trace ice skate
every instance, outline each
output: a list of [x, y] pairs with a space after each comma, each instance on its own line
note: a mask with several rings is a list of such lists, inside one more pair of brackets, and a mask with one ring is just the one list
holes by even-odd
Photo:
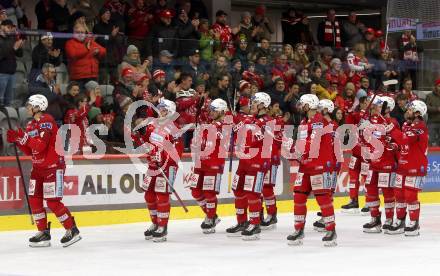
[[206, 217], [202, 224], [201, 223], [201, 228], [204, 234], [208, 234], [215, 233], [215, 229], [216, 225], [220, 222], [220, 220], [216, 214], [215, 217], [210, 219], [211, 218]]
[[29, 239], [29, 246], [32, 247], [36, 248], [39, 247], [50, 247], [51, 245], [51, 241], [50, 243], [51, 238], [50, 231], [50, 227], [51, 223], [49, 222], [46, 230], [40, 231], [35, 235]]
[[381, 233], [382, 229], [381, 228], [381, 220], [380, 215], [377, 217], [371, 217], [371, 221], [370, 222], [363, 225], [363, 232], [366, 233]]
[[404, 233], [405, 225], [405, 218], [403, 219], [397, 219], [395, 223], [392, 225], [390, 227], [387, 232], [387, 234], [392, 235], [397, 235], [402, 234]]
[[167, 226], [158, 226], [156, 230], [152, 233], [153, 237], [153, 242], [163, 242], [167, 241]]
[[341, 211], [342, 213], [353, 214], [359, 214], [359, 204], [357, 200], [351, 199], [349, 203], [345, 205], [341, 206]]
[[269, 230], [274, 229], [276, 228], [277, 220], [277, 215], [276, 213], [272, 215], [269, 214], [262, 220], [260, 226], [262, 231], [263, 230]]
[[294, 246], [298, 246], [303, 245], [304, 231], [305, 230], [302, 229], [298, 230], [294, 230], [296, 231], [287, 237], [288, 243], [290, 245]]
[[67, 247], [77, 242], [83, 238], [79, 235], [80, 233], [80, 232], [75, 224], [71, 229], [66, 230], [66, 232], [62, 239], [61, 240], [61, 244], [64, 246], [62, 247]]
[[248, 241], [252, 240], [256, 240], [260, 239], [260, 234], [261, 232], [260, 225], [256, 224], [249, 224], [241, 233], [243, 240]]
[[229, 237], [241, 237], [241, 232], [245, 230], [248, 224], [248, 222], [243, 222], [245, 223], [238, 223], [235, 225], [226, 229], [227, 235]]
[[337, 246], [337, 235], [335, 230], [331, 231], [326, 231], [326, 233], [322, 240], [324, 242], [324, 246], [327, 247], [332, 247]]
[[384, 234], [388, 234], [388, 232], [391, 228], [393, 223], [393, 220], [391, 219], [386, 219], [386, 220], [382, 226], [382, 231], [383, 229]]
[[418, 236], [420, 235], [419, 230], [420, 229], [419, 225], [419, 221], [417, 220], [415, 221], [410, 221], [409, 225], [404, 228], [405, 236]]
[[144, 232], [145, 240], [151, 240], [153, 237], [153, 233], [158, 227], [158, 225], [153, 223], [154, 224], [151, 224], [149, 228]]
[[321, 218], [313, 223], [314, 230], [318, 232], [324, 232], [326, 231], [325, 229], [325, 225], [324, 220], [321, 216]]
[[362, 208], [361, 211], [360, 210], [362, 216], [366, 216], [370, 215], [370, 211], [368, 206], [367, 208], [366, 206]]

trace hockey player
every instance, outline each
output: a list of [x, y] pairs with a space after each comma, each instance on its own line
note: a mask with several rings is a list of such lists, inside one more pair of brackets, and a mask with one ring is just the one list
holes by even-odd
[[10, 143], [15, 143], [24, 154], [32, 156], [32, 168], [29, 186], [29, 204], [37, 227], [39, 232], [29, 240], [29, 247], [47, 247], [51, 245], [50, 225], [47, 221], [46, 211], [43, 205], [45, 199], [48, 208], [52, 211], [66, 230], [65, 234], [61, 240], [63, 247], [67, 247], [81, 239], [80, 233], [70, 212], [61, 201], [63, 196], [64, 175], [65, 167], [64, 158], [57, 153], [56, 148], [56, 139], [58, 128], [56, 123], [51, 115], [45, 113], [48, 106], [48, 102], [46, 97], [39, 94], [29, 96], [26, 106], [29, 115], [34, 119], [28, 123], [25, 132], [21, 129], [7, 131], [7, 141]]
[[[380, 233], [382, 229], [380, 206], [379, 190], [381, 189], [384, 197], [385, 214], [386, 220], [383, 226], [384, 231], [388, 231], [392, 224], [394, 213], [394, 208], [395, 200], [392, 185], [394, 181], [395, 173], [394, 173], [396, 164], [395, 157], [395, 146], [388, 142], [386, 136], [385, 127], [387, 124], [387, 119], [382, 116], [381, 113], [382, 106], [384, 101], [382, 97], [376, 96], [371, 104], [369, 121], [366, 121], [360, 125], [360, 129], [369, 130], [367, 129], [373, 126], [371, 124], [378, 126], [382, 125], [384, 127], [383, 131], [376, 128], [372, 133], [383, 145], [383, 152], [380, 157], [370, 159], [370, 165], [365, 183], [366, 191], [366, 203], [369, 208], [371, 217], [371, 221], [363, 225], [363, 231], [366, 233]], [[370, 152], [372, 147], [370, 146]]]
[[[394, 186], [397, 204], [396, 209], [397, 221], [392, 225], [388, 231], [389, 234], [398, 234], [405, 233], [406, 236], [415, 236], [419, 235], [419, 225], [420, 203], [418, 199], [418, 193], [422, 188], [424, 177], [427, 173], [428, 163], [427, 157], [428, 137], [428, 133], [426, 125], [423, 119], [427, 111], [427, 107], [425, 103], [419, 100], [415, 100], [409, 103], [405, 116], [406, 122], [402, 125], [402, 132], [392, 124], [388, 125], [387, 129], [394, 141], [399, 145], [399, 149], [397, 153], [398, 159], [398, 164]], [[409, 212], [409, 224], [405, 225], [406, 213], [407, 208]]]
[[[367, 160], [364, 160], [361, 154], [361, 149], [365, 142], [363, 138], [363, 132], [359, 131], [358, 143], [356, 144], [352, 150], [352, 154], [349, 165], [349, 191], [350, 201], [348, 204], [341, 206], [342, 212], [351, 213], [359, 213], [359, 202], [358, 200], [360, 183], [360, 179], [367, 175], [369, 168], [369, 164]], [[359, 124], [365, 115], [369, 102], [367, 97], [362, 97], [359, 101], [358, 111], [347, 114], [346, 119], [347, 124], [359, 125]], [[362, 214], [368, 215], [369, 209], [366, 207], [361, 210]]]
[[[233, 181], [232, 187], [235, 197], [235, 204], [237, 216], [237, 224], [227, 229], [228, 236], [242, 236], [244, 240], [253, 240], [258, 239], [261, 232], [260, 223], [260, 214], [262, 205], [261, 198], [264, 176], [269, 168], [270, 162], [270, 158], [262, 158], [264, 128], [260, 128], [271, 118], [266, 114], [271, 101], [270, 97], [267, 93], [261, 92], [257, 92], [251, 100], [251, 107], [250, 112], [255, 116], [254, 118], [240, 114], [241, 119], [235, 128], [237, 132], [237, 142], [234, 144], [243, 146], [245, 148], [241, 152], [248, 155], [251, 148], [256, 149], [258, 152], [256, 156], [252, 158], [240, 158], [237, 171]], [[249, 134], [247, 130], [252, 130], [253, 126], [259, 128], [255, 133]], [[249, 222], [247, 222], [247, 209], [249, 209]]]
[[[333, 126], [334, 133], [331, 135], [335, 136], [336, 130], [338, 126], [333, 120], [330, 114], [332, 114], [334, 110], [334, 103], [330, 100], [324, 99], [319, 101], [318, 110], [326, 121]], [[337, 176], [341, 166], [339, 161], [338, 163], [334, 154], [332, 162], [335, 166], [332, 171], [332, 193], [335, 190], [337, 182]], [[325, 232], [325, 223], [321, 212], [318, 212], [318, 214], [321, 218], [313, 223], [314, 229], [319, 232]], [[334, 148], [334, 139], [333, 141], [332, 148]]]
[[[307, 210], [306, 203], [310, 193], [312, 191], [321, 209], [322, 216], [325, 223], [326, 233], [322, 240], [325, 246], [337, 246], [336, 240], [335, 221], [332, 193], [332, 177], [331, 173], [334, 166], [332, 163], [334, 158], [333, 148], [328, 146], [332, 144], [332, 133], [324, 133], [320, 138], [319, 148], [314, 148], [316, 136], [319, 132], [327, 129], [328, 123], [318, 111], [319, 100], [317, 96], [312, 94], [306, 94], [300, 97], [299, 103], [301, 110], [306, 114], [306, 118], [302, 120], [298, 132], [298, 138], [296, 146], [300, 145], [304, 145], [305, 147], [299, 158], [300, 166], [294, 186], [294, 202], [295, 232], [287, 237], [289, 245], [301, 245], [304, 237], [304, 229]], [[317, 157], [311, 156], [316, 151], [318, 151]]]
[[192, 195], [206, 215], [205, 219], [201, 225], [202, 231], [206, 234], [215, 233], [215, 227], [220, 221], [216, 213], [217, 207], [217, 195], [220, 191], [221, 177], [223, 173], [225, 160], [220, 154], [221, 142], [223, 137], [222, 130], [223, 122], [225, 114], [228, 110], [227, 103], [221, 99], [215, 99], [210, 104], [210, 108], [209, 115], [211, 119], [211, 123], [216, 129], [216, 137], [214, 141], [208, 141], [207, 129], [203, 133], [199, 133], [201, 137], [200, 142], [201, 140], [200, 150], [205, 150], [207, 146], [214, 147], [212, 152], [206, 156], [200, 156], [200, 168], [196, 167], [190, 177], [190, 184]]
[[179, 136], [174, 136], [177, 129], [173, 122], [168, 120], [176, 111], [175, 103], [163, 98], [157, 106], [159, 110], [159, 119], [148, 125], [141, 135], [134, 137], [137, 144], [149, 143], [146, 155], [149, 167], [146, 175], [142, 184], [145, 193], [144, 197], [151, 217], [152, 225], [144, 232], [145, 240], [151, 239], [155, 242], [163, 242], [167, 240], [167, 226], [170, 213], [170, 193], [172, 192], [169, 186], [174, 184], [175, 177], [178, 169], [177, 164], [178, 160], [174, 160], [167, 145], [173, 147], [180, 158], [183, 151], [183, 147]]
[[[265, 203], [267, 216], [262, 218], [261, 223], [261, 229], [264, 230], [272, 229], [276, 227], [277, 219], [277, 213], [276, 198], [274, 190], [276, 183], [278, 168], [281, 162], [281, 146], [284, 124], [284, 117], [280, 115], [273, 118], [264, 117], [263, 120], [267, 121], [270, 120], [275, 120], [275, 124], [280, 128], [272, 131], [274, 135], [273, 139], [271, 155], [271, 166], [265, 175], [262, 193], [264, 202]], [[262, 211], [263, 214], [263, 208]]]

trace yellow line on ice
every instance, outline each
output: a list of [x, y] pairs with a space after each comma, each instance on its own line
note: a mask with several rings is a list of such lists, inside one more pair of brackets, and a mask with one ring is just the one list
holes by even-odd
[[[146, 222], [150, 221], [147, 209], [131, 209], [129, 210], [115, 210], [93, 211], [74, 212], [75, 219], [79, 227], [90, 226], [94, 226], [131, 223]], [[9, 216], [0, 216], [0, 231], [29, 230], [36, 228], [30, 224], [29, 215], [11, 215]], [[202, 218], [205, 216], [198, 206], [188, 206], [189, 212], [185, 213], [181, 207], [173, 207], [171, 211], [171, 219], [183, 219]], [[423, 204], [436, 203], [440, 203], [440, 192], [428, 192], [419, 194], [419, 199]], [[218, 214], [220, 217], [225, 216], [233, 216], [235, 212], [234, 204], [222, 204], [218, 206]], [[277, 202], [278, 213], [288, 213], [293, 211], [293, 200], [285, 200]], [[348, 197], [334, 197], [335, 208], [339, 208], [348, 202]], [[317, 211], [319, 207], [314, 199], [310, 199], [307, 205], [309, 211]], [[57, 220], [53, 214], [49, 214], [48, 219], [54, 223], [53, 227], [57, 228], [61, 227]], [[364, 197], [361, 197], [361, 207], [364, 203]]]

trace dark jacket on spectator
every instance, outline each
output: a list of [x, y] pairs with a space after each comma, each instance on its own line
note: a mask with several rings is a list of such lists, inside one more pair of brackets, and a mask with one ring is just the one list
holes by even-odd
[[342, 42], [343, 46], [351, 48], [353, 48], [355, 44], [362, 42], [363, 38], [361, 26], [359, 23], [354, 24], [347, 20], [343, 22], [342, 27]]
[[[35, 9], [35, 13], [37, 17], [37, 28], [41, 30], [47, 30], [52, 31], [54, 27], [53, 15], [53, 11], [51, 9], [50, 0], [41, 0], [36, 4]], [[45, 2], [49, 8], [50, 9], [46, 10], [46, 6]]]
[[121, 82], [119, 82], [115, 87], [113, 93], [113, 98], [114, 102], [113, 109], [114, 112], [118, 112], [121, 110], [117, 99], [121, 96], [126, 96], [132, 99], [134, 99], [133, 94], [133, 88], [128, 86], [125, 84]]
[[20, 57], [23, 56], [23, 51], [21, 48], [17, 50], [14, 50], [15, 38], [15, 36], [0, 36], [0, 73], [3, 74], [11, 74], [9, 75], [15, 74], [17, 66], [16, 57]]
[[277, 91], [275, 87], [271, 88], [268, 93], [270, 95], [272, 104], [273, 103], [278, 101], [280, 108], [283, 112], [285, 112], [289, 111], [288, 104], [284, 101], [284, 97], [288, 94], [284, 91]]
[[[178, 52], [179, 43], [178, 36], [178, 30], [175, 26], [171, 25], [168, 26], [161, 22], [152, 28], [151, 32], [147, 38], [147, 49], [146, 53], [148, 57], [149, 56], [158, 57], [161, 50], [167, 50], [175, 56]], [[159, 38], [163, 39], [163, 41], [159, 43]]]
[[101, 62], [101, 66], [108, 66], [115, 67], [122, 62], [122, 59], [125, 53], [124, 44], [125, 38], [121, 35], [111, 36], [113, 28], [117, 25], [111, 22], [107, 23], [100, 21], [93, 27], [93, 33], [101, 35], [107, 35], [109, 39], [105, 39], [102, 37], [96, 39], [98, 44], [106, 48], [107, 53], [105, 57]]
[[69, 20], [70, 14], [67, 3], [64, 7], [63, 7], [59, 5], [54, 1], [53, 1], [50, 6], [50, 10], [52, 13], [54, 24], [54, 28], [53, 30], [57, 32], [62, 32], [64, 33], [68, 31], [69, 27]]
[[178, 35], [179, 39], [183, 39], [179, 43], [178, 57], [186, 57], [190, 55], [197, 49], [199, 49], [199, 40], [201, 36], [200, 32], [192, 25], [191, 20], [188, 20], [185, 24], [182, 20], [178, 20], [176, 25], [178, 30]]
[[440, 104], [440, 93], [436, 93], [432, 92], [433, 93], [428, 94], [425, 101], [427, 105], [429, 118], [428, 116], [428, 123], [440, 123], [440, 110], [439, 112]]
[[48, 50], [40, 41], [34, 48], [32, 51], [32, 67], [31, 71], [29, 75], [29, 80], [32, 81], [41, 73], [41, 69], [44, 64], [47, 63], [53, 64], [56, 67], [60, 65], [61, 63], [61, 55], [57, 57], [52, 57], [54, 56], [49, 55]]

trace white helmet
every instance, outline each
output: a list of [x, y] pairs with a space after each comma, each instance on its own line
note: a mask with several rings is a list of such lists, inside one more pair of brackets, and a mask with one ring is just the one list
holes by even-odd
[[320, 100], [318, 106], [318, 110], [323, 111], [325, 109], [327, 109], [328, 113], [333, 113], [334, 109], [334, 104], [331, 100], [327, 99], [322, 99], [324, 100]]
[[372, 99], [371, 105], [382, 105], [384, 101], [380, 96], [375, 96], [377, 97], [372, 96], [374, 97], [369, 100], [371, 101]]
[[408, 104], [408, 109], [412, 109], [415, 112], [420, 112], [420, 114], [422, 117], [426, 114], [427, 110], [427, 105], [422, 101], [418, 100], [414, 100]]
[[258, 92], [252, 97], [251, 101], [253, 102], [257, 102], [258, 104], [262, 103], [266, 109], [267, 108], [268, 108], [271, 102], [271, 98], [267, 93], [263, 92]]
[[167, 110], [168, 112], [168, 116], [169, 116], [173, 115], [176, 111], [176, 104], [173, 102], [169, 100], [165, 99], [161, 99], [157, 107], [158, 109], [162, 109], [162, 108]]
[[395, 103], [394, 99], [388, 96], [382, 96], [381, 98], [383, 102], [387, 102], [387, 107], [389, 108], [390, 112], [394, 109], [395, 105]]
[[176, 98], [185, 97], [191, 97], [195, 94], [195, 90], [190, 88], [189, 90], [180, 90], [176, 92]]
[[223, 111], [224, 112], [228, 111], [228, 107], [226, 101], [225, 101], [222, 99], [214, 99], [210, 104], [210, 110], [219, 112]]
[[39, 94], [34, 95], [30, 96], [26, 104], [27, 105], [31, 105], [33, 108], [38, 107], [40, 111], [44, 111], [46, 110], [48, 106], [48, 102], [47, 98], [43, 95]]
[[305, 94], [301, 96], [299, 102], [301, 107], [305, 106], [306, 104], [308, 105], [310, 109], [317, 109], [319, 104], [319, 99], [316, 95], [312, 94]]

